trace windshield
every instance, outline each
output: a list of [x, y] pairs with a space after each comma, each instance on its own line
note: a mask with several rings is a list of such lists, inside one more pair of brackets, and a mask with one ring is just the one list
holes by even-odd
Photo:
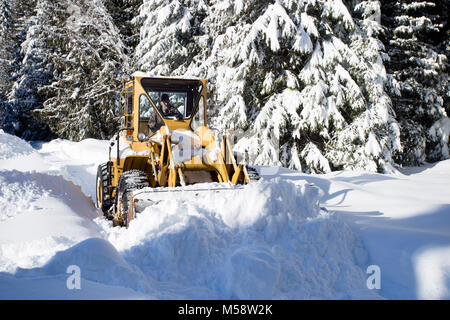
[[[141, 80], [141, 84], [156, 107], [162, 116], [167, 119], [188, 119], [192, 117], [193, 110], [198, 103], [202, 87], [201, 81], [193, 80], [170, 79], [166, 80], [145, 78]], [[143, 112], [147, 111], [151, 108], [144, 108], [140, 111]], [[146, 116], [146, 114], [141, 114], [141, 116]]]

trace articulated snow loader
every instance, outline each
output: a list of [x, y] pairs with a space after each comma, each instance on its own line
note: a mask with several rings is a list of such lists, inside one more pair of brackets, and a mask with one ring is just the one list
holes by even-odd
[[114, 225], [128, 226], [131, 220], [136, 216], [136, 212], [155, 202], [158, 192], [171, 193], [172, 198], [192, 193], [196, 196], [203, 191], [233, 189], [259, 179], [257, 171], [245, 163], [240, 156], [232, 151], [229, 136], [225, 134], [221, 137], [217, 137], [212, 130], [207, 127], [206, 96], [206, 80], [195, 78], [167, 77], [157, 77], [140, 73], [136, 73], [124, 80], [124, 89], [122, 93], [122, 127], [111, 141], [109, 152], [109, 161], [98, 166], [96, 190], [97, 207], [101, 209], [106, 217], [113, 220]]

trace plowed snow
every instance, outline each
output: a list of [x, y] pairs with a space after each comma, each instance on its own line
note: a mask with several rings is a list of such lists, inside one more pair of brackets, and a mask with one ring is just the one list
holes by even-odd
[[[170, 192], [159, 194], [156, 202], [138, 215], [128, 229], [112, 226], [93, 205], [92, 197], [95, 193], [95, 177], [97, 165], [107, 160], [108, 142], [89, 139], [78, 143], [60, 140], [42, 144], [35, 149], [22, 140], [0, 131], [0, 288], [0, 298], [15, 299], [128, 299], [347, 299], [410, 298], [448, 298], [448, 249], [450, 245], [448, 210], [449, 206], [443, 186], [450, 171], [449, 161], [444, 162], [429, 171], [405, 172], [415, 179], [402, 176], [339, 172], [324, 176], [303, 175], [281, 168], [259, 167], [263, 179], [242, 189], [220, 192], [206, 191], [198, 194]], [[366, 269], [370, 265], [379, 265], [382, 272], [382, 289], [368, 290]], [[81, 290], [69, 290], [66, 285], [68, 267], [74, 265], [81, 269]], [[431, 185], [429, 178], [435, 183], [434, 193], [430, 194], [415, 186], [416, 181]], [[374, 218], [373, 208], [380, 210], [378, 216], [386, 215], [393, 223]], [[401, 219], [416, 217], [422, 222], [416, 225], [413, 219], [407, 224], [395, 217], [396, 213]], [[404, 205], [413, 199], [418, 204], [411, 211]], [[393, 236], [394, 229], [406, 238], [397, 240]], [[411, 192], [402, 198], [401, 189]], [[428, 268], [439, 271], [430, 275]], [[430, 208], [437, 209], [429, 215]]]

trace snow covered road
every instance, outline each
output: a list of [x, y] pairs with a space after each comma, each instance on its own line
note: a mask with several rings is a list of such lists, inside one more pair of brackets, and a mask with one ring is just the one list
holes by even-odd
[[405, 168], [395, 175], [377, 174], [361, 172], [336, 172], [326, 175], [318, 175], [314, 176], [294, 173], [283, 168], [276, 176], [286, 179], [307, 181], [316, 184], [324, 193], [320, 203], [328, 209], [334, 212], [347, 223], [363, 242], [369, 254], [369, 264], [380, 266], [382, 283], [379, 294], [389, 299], [450, 299], [450, 293], [450, 178], [450, 160], [415, 168]]
[[[113, 227], [93, 205], [97, 164], [107, 161], [108, 142], [90, 139], [79, 142], [57, 140], [32, 147], [24, 141], [0, 131], [0, 299], [380, 299], [450, 299], [450, 291], [450, 160], [419, 168], [408, 168], [396, 175], [387, 175], [352, 172], [337, 172], [327, 175], [305, 175], [282, 168], [259, 167], [263, 180], [236, 192], [227, 192], [222, 195], [211, 194], [193, 199], [166, 199], [147, 209], [131, 222], [129, 229]], [[367, 268], [374, 265], [380, 268], [381, 288], [370, 290], [367, 285]], [[81, 289], [70, 289], [70, 266], [79, 267]]]

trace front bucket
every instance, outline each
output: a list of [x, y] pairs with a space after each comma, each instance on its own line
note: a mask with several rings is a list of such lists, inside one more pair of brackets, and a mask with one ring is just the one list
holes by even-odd
[[150, 188], [150, 187], [139, 189], [132, 192], [130, 207], [128, 211], [127, 227], [132, 219], [136, 218], [136, 215], [144, 211], [147, 207], [155, 205], [162, 201], [180, 200], [191, 201], [193, 198], [201, 196], [211, 196], [226, 192], [232, 192], [240, 190], [244, 188], [244, 186], [225, 183], [203, 183], [181, 187]]

